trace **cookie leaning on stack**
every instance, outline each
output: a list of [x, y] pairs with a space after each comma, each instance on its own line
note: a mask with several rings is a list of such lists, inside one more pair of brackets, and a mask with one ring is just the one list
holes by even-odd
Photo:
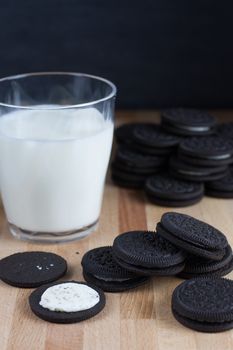
[[190, 253], [201, 257], [218, 261], [222, 259], [225, 254], [225, 249], [228, 244], [227, 240], [224, 234], [212, 226], [206, 223], [196, 219], [188, 215], [173, 212], [169, 212], [162, 215], [161, 222], [157, 224], [157, 230], [160, 235], [182, 249]]
[[128, 270], [121, 266], [114, 260], [113, 256], [112, 247], [108, 246], [93, 249], [85, 253], [82, 259], [83, 275], [87, 282], [92, 283], [105, 291], [110, 292], [122, 292], [134, 288], [143, 284], [148, 281], [148, 277], [142, 276]]
[[215, 277], [224, 276], [233, 270], [233, 259], [232, 250], [224, 234], [212, 226], [206, 223], [184, 214], [176, 213], [166, 213], [161, 217], [161, 222], [157, 224], [157, 231], [165, 238], [185, 251], [187, 253], [184, 270], [178, 274], [179, 277], [187, 279], [197, 277]]
[[164, 276], [175, 275], [184, 269], [185, 253], [162, 237], [155, 232], [131, 231], [122, 234], [116, 237], [113, 243], [113, 255], [118, 264], [128, 270], [142, 275], [151, 276]]

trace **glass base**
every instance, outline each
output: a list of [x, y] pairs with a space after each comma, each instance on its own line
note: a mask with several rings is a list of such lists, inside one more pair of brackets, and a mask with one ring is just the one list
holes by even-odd
[[87, 236], [98, 228], [98, 220], [95, 221], [95, 222], [89, 225], [76, 230], [67, 231], [65, 232], [46, 232], [30, 231], [22, 229], [13, 224], [9, 223], [9, 227], [10, 231], [15, 238], [28, 241], [35, 243], [63, 243], [81, 239]]

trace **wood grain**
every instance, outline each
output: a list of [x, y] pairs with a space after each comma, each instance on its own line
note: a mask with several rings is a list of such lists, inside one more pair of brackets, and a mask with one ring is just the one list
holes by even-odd
[[[172, 290], [182, 281], [177, 278], [167, 278], [155, 278], [147, 284], [135, 290], [119, 294], [107, 294], [107, 303], [103, 312], [94, 318], [79, 324], [69, 325], [58, 325], [45, 322], [37, 318], [31, 313], [28, 303], [28, 297], [31, 290], [14, 288], [0, 282], [0, 350], [92, 350], [121, 350], [143, 350], [172, 350], [176, 349], [183, 350], [233, 350], [233, 331], [219, 334], [201, 334], [188, 329], [180, 325], [172, 316], [170, 307]], [[121, 189], [113, 186], [108, 176], [105, 191], [101, 217], [98, 230], [89, 237], [77, 242], [59, 245], [35, 245], [13, 239], [9, 233], [3, 210], [0, 207], [0, 258], [18, 251], [31, 250], [40, 250], [56, 252], [67, 259], [69, 266], [67, 279], [83, 280], [80, 263], [82, 256], [87, 250], [98, 246], [111, 244], [115, 236], [124, 231], [142, 229], [154, 230], [156, 224], [163, 213], [172, 209], [149, 204], [141, 191]], [[190, 214], [212, 224], [224, 232], [233, 246], [233, 200], [214, 199], [205, 197], [200, 203], [190, 207], [177, 209], [180, 212]], [[154, 111], [122, 112], [118, 113], [117, 124], [124, 122], [146, 120], [144, 121], [158, 120], [158, 113]], [[214, 113], [226, 120], [233, 120], [233, 111], [219, 112]], [[233, 273], [227, 276], [233, 279]]]

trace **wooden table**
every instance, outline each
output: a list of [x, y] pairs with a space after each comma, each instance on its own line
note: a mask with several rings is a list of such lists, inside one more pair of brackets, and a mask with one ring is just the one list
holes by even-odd
[[[195, 332], [182, 326], [172, 317], [170, 304], [172, 291], [182, 281], [177, 278], [167, 278], [155, 278], [148, 284], [135, 290], [119, 294], [107, 294], [107, 301], [105, 309], [96, 317], [79, 324], [67, 325], [58, 325], [45, 322], [36, 317], [30, 310], [28, 303], [28, 296], [32, 290], [14, 288], [0, 282], [0, 350], [77, 350], [81, 349], [90, 350], [132, 350], [136, 349], [143, 350], [233, 350], [233, 331], [217, 334], [207, 334]], [[150, 204], [139, 191], [121, 189], [112, 185], [108, 178], [106, 187], [99, 229], [88, 238], [72, 243], [57, 245], [35, 245], [13, 239], [9, 233], [3, 211], [0, 212], [0, 258], [15, 252], [29, 250], [37, 250], [52, 251], [62, 255], [67, 259], [69, 266], [67, 279], [83, 280], [80, 262], [83, 254], [89, 249], [103, 245], [111, 245], [115, 236], [122, 232], [135, 229], [150, 230], [154, 229], [162, 214], [170, 209]], [[215, 226], [224, 232], [233, 247], [233, 200], [215, 199], [205, 197], [200, 203], [190, 207], [178, 209], [179, 212], [190, 214]], [[154, 120], [158, 115], [154, 112], [144, 112], [119, 112], [117, 122], [120, 123], [129, 121]], [[227, 119], [231, 118], [232, 113], [230, 111], [214, 113]], [[228, 276], [233, 279], [233, 273]]]

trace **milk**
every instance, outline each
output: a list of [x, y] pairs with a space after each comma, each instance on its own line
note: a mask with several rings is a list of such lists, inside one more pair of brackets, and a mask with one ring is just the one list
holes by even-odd
[[0, 117], [0, 189], [5, 210], [9, 223], [27, 231], [52, 232], [62, 232], [80, 229], [97, 221], [100, 213], [104, 182], [111, 149], [113, 133], [113, 123], [109, 120], [105, 120], [102, 114], [95, 108], [79, 109], [48, 110], [46, 106], [40, 106], [41, 110], [20, 110], [6, 114]]

